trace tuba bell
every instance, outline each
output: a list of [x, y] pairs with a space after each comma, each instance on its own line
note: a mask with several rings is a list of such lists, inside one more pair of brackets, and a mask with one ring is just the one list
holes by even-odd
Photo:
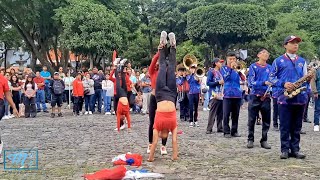
[[203, 78], [205, 76], [205, 72], [204, 68], [200, 67], [198, 67], [198, 62], [197, 58], [193, 55], [187, 54], [188, 55], [184, 56], [183, 61], [183, 66], [188, 70], [190, 70], [191, 66], [196, 66], [195, 75], [196, 78], [199, 79]]
[[188, 70], [190, 69], [191, 65], [196, 64], [198, 64], [198, 62], [197, 58], [193, 55], [188, 54], [184, 56], [183, 61], [183, 66]]

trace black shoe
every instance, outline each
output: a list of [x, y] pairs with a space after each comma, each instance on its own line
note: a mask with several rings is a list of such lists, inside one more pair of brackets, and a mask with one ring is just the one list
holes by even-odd
[[217, 130], [217, 133], [223, 133], [223, 130]]
[[306, 119], [304, 120], [302, 121], [308, 123], [313, 123], [308, 119]]
[[280, 156], [280, 159], [288, 159], [289, 157], [289, 156], [288, 152], [282, 152]]
[[299, 152], [294, 152], [296, 153], [290, 153], [289, 156], [292, 157], [293, 157], [297, 159], [305, 159], [306, 157], [307, 156]]
[[266, 142], [268, 141], [265, 141], [261, 142], [261, 147], [265, 149], [271, 149], [271, 146]]
[[63, 117], [62, 113], [58, 113], [58, 117]]
[[206, 131], [206, 134], [212, 134], [212, 131]]
[[252, 148], [254, 147], [253, 141], [248, 141], [247, 148], [251, 149]]
[[40, 110], [37, 110], [37, 113], [41, 112], [41, 108]]
[[306, 134], [306, 132], [302, 130], [301, 129], [300, 134]]
[[235, 133], [230, 136], [234, 137], [240, 137], [242, 136], [238, 133]]
[[229, 134], [224, 134], [224, 137], [227, 138], [231, 138], [231, 135]]
[[53, 113], [51, 113], [51, 118], [54, 118], [55, 116], [55, 114]]
[[42, 111], [45, 113], [49, 113], [50, 112], [46, 110]]

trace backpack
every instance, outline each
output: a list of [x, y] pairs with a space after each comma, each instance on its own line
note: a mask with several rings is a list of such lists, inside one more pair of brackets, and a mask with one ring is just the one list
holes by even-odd
[[54, 80], [53, 84], [53, 88], [52, 86], [54, 94], [58, 95], [63, 94], [64, 90], [64, 87], [61, 81], [59, 80]]

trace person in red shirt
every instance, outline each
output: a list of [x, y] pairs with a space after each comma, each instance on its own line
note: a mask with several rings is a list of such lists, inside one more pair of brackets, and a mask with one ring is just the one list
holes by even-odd
[[[9, 88], [8, 81], [1, 73], [0, 76], [0, 121], [4, 115], [5, 111], [4, 103], [4, 99], [5, 97], [7, 101], [12, 108], [13, 110], [13, 114], [17, 117], [19, 117], [19, 114], [14, 102], [13, 103], [12, 95]], [[3, 163], [2, 155], [2, 151], [3, 145], [4, 144], [1, 139], [1, 134], [0, 137], [0, 164]]]
[[44, 112], [48, 113], [45, 101], [45, 90], [44, 92], [45, 86], [45, 79], [42, 77], [41, 76], [39, 71], [36, 72], [36, 76], [33, 80], [35, 84], [36, 83], [38, 88], [36, 94], [36, 100], [37, 112], [41, 112], [41, 108], [40, 103], [42, 106], [43, 112]]
[[161, 34], [159, 48], [158, 46], [160, 56], [159, 57], [159, 71], [158, 75], [162, 78], [157, 78], [156, 85], [156, 92], [157, 108], [156, 112], [154, 125], [153, 130], [153, 139], [148, 160], [150, 162], [154, 161], [154, 155], [158, 140], [159, 136], [162, 140], [163, 139], [168, 137], [169, 132], [172, 132], [172, 147], [173, 151], [172, 160], [177, 160], [178, 158], [177, 130], [176, 107], [175, 105], [177, 93], [175, 70], [176, 62], [176, 42], [174, 33], [169, 33], [170, 47], [168, 57], [169, 61], [167, 67], [166, 62], [166, 54], [165, 50], [167, 42], [167, 34], [164, 30]]
[[74, 116], [78, 116], [82, 110], [84, 94], [84, 89], [83, 85], [81, 72], [79, 72], [76, 77], [76, 78], [73, 82], [73, 91], [74, 103], [73, 110]]

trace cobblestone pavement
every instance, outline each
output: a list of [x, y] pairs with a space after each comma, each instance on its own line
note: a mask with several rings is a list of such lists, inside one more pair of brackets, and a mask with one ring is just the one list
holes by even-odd
[[[320, 179], [320, 133], [314, 133], [312, 124], [307, 123], [303, 124], [306, 135], [302, 135], [301, 147], [303, 152], [308, 155], [306, 160], [288, 159], [290, 160], [279, 160], [280, 149], [279, 132], [269, 130], [269, 142], [272, 146], [272, 150], [266, 150], [259, 147], [259, 140], [261, 136], [261, 126], [256, 126], [256, 138], [255, 147], [250, 150], [246, 148], [247, 125], [247, 111], [242, 108], [240, 116], [239, 131], [243, 136], [239, 138], [225, 139], [222, 134], [215, 133], [210, 135], [205, 134], [208, 112], [200, 112], [199, 118], [200, 128], [189, 128], [187, 122], [179, 122], [179, 129], [184, 132], [179, 137], [179, 160], [175, 162], [171, 161], [171, 140], [168, 141], [168, 155], [161, 156], [158, 148], [156, 154], [156, 160], [152, 164], [146, 161], [147, 157], [146, 150], [148, 142], [147, 134], [148, 120], [148, 115], [132, 115], [132, 132], [123, 131], [119, 133], [115, 130], [115, 116], [108, 116], [97, 114], [78, 117], [71, 116], [71, 112], [65, 112], [63, 118], [50, 118], [48, 114], [39, 114], [36, 119], [28, 119], [22, 118], [18, 119], [2, 120], [0, 124], [2, 137], [5, 144], [5, 149], [20, 148], [27, 149], [36, 147], [39, 151], [39, 171], [3, 171], [3, 165], [0, 165], [0, 179], [35, 179], [39, 180], [46, 179], [84, 179], [80, 177], [85, 173], [93, 172], [102, 168], [108, 168], [112, 167], [111, 159], [115, 156], [126, 152], [139, 153], [143, 155], [144, 160], [142, 168], [165, 175], [166, 179], [197, 179], [201, 180], [212, 179]], [[309, 117], [313, 120], [312, 108]]]

